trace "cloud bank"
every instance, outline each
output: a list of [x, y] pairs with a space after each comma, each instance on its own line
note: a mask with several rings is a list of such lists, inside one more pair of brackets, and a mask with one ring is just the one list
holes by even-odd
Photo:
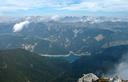
[[51, 19], [52, 20], [57, 21], [61, 18], [60, 17], [59, 15], [54, 15], [56, 16], [52, 16]]
[[117, 75], [119, 75], [121, 78], [126, 79], [128, 78], [128, 63], [127, 65], [128, 62], [123, 62], [119, 64], [116, 71]]
[[23, 28], [27, 26], [30, 22], [28, 21], [22, 21], [24, 22], [16, 23], [13, 27], [13, 32], [21, 32], [19, 31], [23, 30]]
[[47, 13], [43, 11], [47, 10], [45, 11], [50, 10], [51, 13], [49, 14], [54, 14], [56, 12], [65, 11], [65, 13], [71, 13], [72, 11], [76, 11], [76, 12], [80, 11], [93, 12], [119, 12], [121, 13], [128, 12], [128, 0], [1, 0], [2, 3], [0, 3], [0, 14], [3, 14], [11, 12], [13, 13], [13, 12], [17, 13], [16, 12], [24, 13], [25, 12], [19, 12], [22, 11], [27, 11], [26, 13], [28, 14], [27, 12], [31, 13], [30, 12], [30, 11], [34, 13], [35, 12], [35, 14], [38, 14], [34, 11], [37, 11], [38, 9], [42, 9], [42, 10], [38, 12], [39, 13]]
[[127, 80], [128, 78], [128, 59], [127, 61], [128, 57], [128, 52], [127, 55], [126, 53], [122, 59], [121, 57], [121, 61], [116, 67], [114, 75], [117, 75], [123, 79]]

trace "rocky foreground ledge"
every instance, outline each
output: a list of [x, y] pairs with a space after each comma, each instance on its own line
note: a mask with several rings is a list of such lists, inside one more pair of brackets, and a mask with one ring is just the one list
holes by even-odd
[[87, 73], [89, 74], [82, 74], [84, 75], [80, 78], [79, 78], [77, 82], [128, 82], [128, 80], [124, 80], [118, 77], [119, 76], [109, 77], [100, 77], [100, 78], [96, 76], [96, 75], [92, 73]]

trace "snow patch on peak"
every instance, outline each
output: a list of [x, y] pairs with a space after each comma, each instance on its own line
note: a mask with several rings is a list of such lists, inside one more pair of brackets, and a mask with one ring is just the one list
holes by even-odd
[[76, 38], [79, 32], [79, 31], [80, 30], [76, 29], [72, 31], [74, 32], [74, 37]]
[[31, 45], [33, 44], [22, 44], [22, 48], [26, 50], [28, 50], [32, 52], [34, 51], [34, 49], [38, 43], [34, 43], [36, 44]]

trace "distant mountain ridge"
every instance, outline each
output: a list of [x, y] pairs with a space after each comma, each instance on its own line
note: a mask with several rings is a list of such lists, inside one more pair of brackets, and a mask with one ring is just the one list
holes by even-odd
[[[102, 48], [111, 47], [111, 45], [120, 45], [125, 44], [128, 40], [127, 34], [128, 29], [127, 28], [128, 24], [127, 17], [125, 18], [104, 17], [96, 17], [86, 16], [80, 17], [70, 16], [58, 17], [57, 20], [53, 20], [53, 18], [51, 17], [33, 16], [28, 17], [15, 18], [7, 17], [2, 17], [1, 22], [2, 20], [4, 21], [0, 23], [0, 38], [1, 36], [0, 43], [0, 49], [5, 49], [22, 48], [29, 51], [41, 54], [56, 55], [66, 55], [70, 53], [71, 52], [73, 52], [78, 55], [84, 54], [83, 55], [91, 54], [98, 51]], [[49, 21], [44, 21], [47, 20]], [[12, 22], [7, 22], [10, 21]], [[100, 21], [102, 22], [97, 22]]]
[[42, 22], [40, 21], [45, 22], [54, 21], [58, 22], [56, 21], [61, 22], [68, 22], [66, 23], [71, 22], [88, 22], [92, 23], [103, 22], [111, 21], [112, 22], [117, 22], [124, 21], [128, 22], [128, 17], [112, 17], [98, 16], [31, 16], [17, 17], [4, 16], [0, 16], [1, 20], [0, 22], [2, 23], [3, 22], [10, 22], [10, 21], [14, 22], [19, 21], [19, 22], [25, 20], [27, 20], [35, 22]]

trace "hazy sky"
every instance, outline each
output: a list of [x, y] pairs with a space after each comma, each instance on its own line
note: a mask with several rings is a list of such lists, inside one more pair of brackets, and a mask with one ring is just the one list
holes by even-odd
[[0, 0], [0, 15], [9, 16], [18, 16], [35, 15], [79, 15], [77, 16], [86, 15], [90, 15], [107, 16], [127, 16], [128, 14], [128, 0]]

